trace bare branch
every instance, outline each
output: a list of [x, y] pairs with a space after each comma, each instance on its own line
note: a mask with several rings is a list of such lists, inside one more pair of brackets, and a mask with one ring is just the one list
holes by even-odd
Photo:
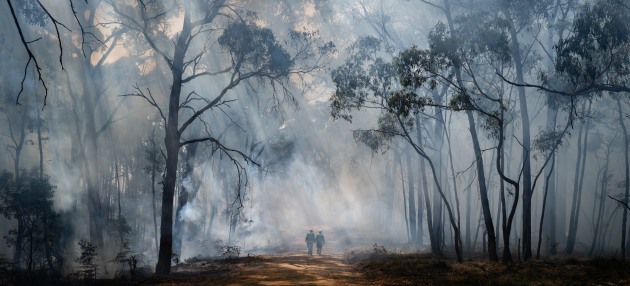
[[609, 195], [607, 195], [609, 198], [616, 201], [627, 208], [628, 209], [630, 210], [630, 205], [628, 203], [613, 197]]
[[26, 79], [27, 75], [27, 71], [31, 61], [33, 61], [35, 65], [37, 74], [38, 74], [38, 79], [42, 84], [45, 90], [45, 94], [43, 106], [46, 106], [47, 99], [48, 93], [48, 88], [42, 77], [42, 70], [37, 60], [29, 46], [29, 42], [26, 41], [21, 27], [12, 4], [10, 0], [7, 0], [7, 3], [10, 9], [15, 25], [18, 30], [22, 44], [27, 52], [29, 58], [25, 67], [23, 76], [21, 84], [21, 88], [17, 96], [16, 101], [19, 106], [19, 99], [24, 90], [24, 83]]
[[239, 155], [244, 160], [249, 163], [251, 163], [259, 167], [261, 166], [260, 164], [254, 161], [254, 160], [244, 153], [238, 150], [226, 147], [215, 138], [210, 136], [206, 137], [193, 139], [184, 141], [180, 143], [180, 147], [190, 144], [202, 142], [210, 142], [214, 144], [217, 148], [225, 152], [229, 157], [229, 153], [235, 153]]
[[166, 118], [159, 105], [158, 105], [149, 88], [147, 88], [148, 96], [144, 94], [137, 84], [132, 87], [137, 91], [135, 93], [125, 94], [119, 95], [124, 97], [129, 96], [135, 96], [143, 98], [151, 105], [155, 107], [158, 111], [160, 115], [164, 122], [166, 122]]
[[183, 79], [182, 78], [182, 83], [186, 83], [198, 77], [205, 76], [213, 76], [226, 73], [232, 70], [232, 67], [228, 67], [228, 68], [218, 71], [214, 72], [205, 71], [205, 72], [198, 73], [194, 73], [190, 76]]
[[520, 87], [525, 87], [536, 88], [543, 91], [560, 95], [573, 97], [587, 94], [593, 92], [597, 91], [620, 92], [630, 92], [630, 87], [623, 85], [604, 84], [600, 84], [593, 82], [581, 88], [577, 89], [572, 92], [567, 92], [548, 88], [541, 85], [531, 84], [520, 84], [509, 80], [497, 72], [497, 75], [504, 81], [512, 85]]

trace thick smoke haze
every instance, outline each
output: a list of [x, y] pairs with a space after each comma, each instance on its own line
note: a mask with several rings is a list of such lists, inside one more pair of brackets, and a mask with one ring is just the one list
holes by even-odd
[[[532, 247], [529, 256], [536, 256], [539, 238], [543, 258], [563, 253], [580, 256], [620, 256], [627, 209], [627, 153], [628, 95], [604, 89], [563, 97], [584, 78], [559, 69], [561, 41], [580, 34], [571, 24], [586, 8], [606, 1], [518, 1], [519, 5], [493, 1], [410, 1], [388, 0], [336, 1], [329, 0], [269, 1], [68, 1], [36, 1], [0, 2], [0, 90], [0, 167], [17, 182], [33, 178], [20, 170], [34, 170], [51, 183], [50, 213], [12, 211], [9, 180], [0, 180], [1, 236], [13, 243], [0, 243], [0, 255], [23, 267], [27, 266], [25, 231], [42, 220], [56, 218], [55, 261], [67, 274], [77, 269], [78, 242], [86, 239], [98, 247], [99, 262], [112, 270], [120, 266], [109, 262], [125, 249], [137, 255], [143, 267], [154, 269], [160, 255], [163, 203], [171, 170], [175, 174], [172, 213], [173, 254], [181, 261], [195, 257], [218, 257], [222, 246], [239, 246], [240, 255], [306, 252], [304, 237], [310, 229], [326, 234], [326, 254], [376, 246], [458, 256], [453, 223], [459, 228], [464, 257], [488, 256], [488, 218], [493, 222], [497, 255], [503, 256], [505, 220], [515, 207], [508, 246], [514, 258], [527, 252], [520, 242]], [[37, 268], [45, 265], [51, 250], [43, 245], [35, 250]], [[606, 87], [628, 79], [605, 70]], [[196, 20], [209, 22], [189, 30], [190, 41], [177, 41]], [[174, 107], [179, 119], [175, 132], [168, 129]], [[531, 208], [523, 207], [528, 190], [531, 194]], [[43, 227], [37, 241], [50, 240]], [[14, 5], [18, 27], [7, 5]], [[179, 161], [169, 167], [168, 158], [176, 155]], [[606, 61], [606, 55], [596, 54], [593, 61]], [[568, 63], [588, 64], [581, 58]], [[614, 52], [629, 52], [626, 45]], [[170, 101], [176, 89], [179, 100]], [[519, 189], [508, 183], [515, 179]]]

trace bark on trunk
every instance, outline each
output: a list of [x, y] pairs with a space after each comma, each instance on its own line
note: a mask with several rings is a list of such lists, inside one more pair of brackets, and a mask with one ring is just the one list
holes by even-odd
[[[581, 124], [578, 133], [578, 155], [575, 170], [572, 204], [567, 241], [565, 251], [568, 255], [572, 253], [576, 242], [577, 226], [579, 218], [581, 192], [580, 183], [580, 178], [582, 175], [584, 166], [586, 146], [585, 145], [588, 134], [588, 130], [584, 131], [585, 124]], [[582, 135], [585, 131], [584, 140], [582, 142]], [[586, 127], [587, 129], [590, 122], [586, 122]], [[585, 110], [584, 104], [581, 110]]]
[[469, 128], [473, 143], [473, 147], [476, 158], [477, 179], [479, 186], [480, 198], [482, 206], [482, 210], [487, 236], [487, 249], [490, 260], [494, 261], [498, 261], [497, 249], [496, 245], [494, 229], [488, 197], [486, 183], [484, 168], [483, 159], [477, 135], [476, 128], [472, 112], [466, 111], [469, 124]]
[[[526, 260], [532, 257], [531, 232], [531, 202], [532, 198], [531, 179], [531, 170], [530, 153], [531, 147], [530, 130], [530, 126], [527, 103], [525, 89], [522, 85], [517, 88], [519, 97], [522, 133], [523, 174], [522, 175], [523, 180], [522, 187], [523, 194], [522, 215], [523, 259]], [[514, 61], [516, 76], [516, 82], [521, 85], [524, 84], [523, 67], [523, 62], [521, 56], [520, 46], [516, 29], [514, 23], [510, 22], [510, 29], [512, 48], [512, 53]]]
[[408, 201], [409, 225], [409, 229], [410, 233], [411, 243], [416, 243], [416, 213], [415, 202], [414, 175], [415, 171], [413, 167], [413, 163], [412, 154], [408, 143], [405, 151], [406, 155], [406, 164], [408, 176]]
[[[619, 123], [622, 128], [624, 139], [625, 178], [624, 195], [624, 201], [627, 205], [630, 192], [630, 172], [629, 149], [629, 143], [628, 133], [624, 121], [623, 113], [621, 107], [621, 103], [618, 97], [616, 100], [617, 106], [617, 110], [619, 117]], [[622, 260], [626, 261], [625, 260], [626, 256], [626, 237], [627, 233], [626, 230], [627, 226], [628, 208], [626, 206], [623, 211], [622, 227], [621, 234], [621, 244]]]
[[597, 195], [600, 201], [598, 207], [596, 218], [594, 217], [595, 221], [592, 244], [589, 250], [589, 256], [593, 257], [597, 243], [597, 239], [598, 237], [603, 215], [604, 207], [606, 199], [605, 194], [608, 184], [608, 172], [610, 153], [610, 144], [607, 149], [603, 170], [599, 195]]
[[185, 10], [184, 23], [176, 44], [172, 64], [172, 85], [169, 97], [168, 115], [165, 132], [166, 162], [166, 172], [163, 186], [162, 209], [160, 228], [160, 246], [156, 268], [156, 274], [161, 275], [170, 275], [171, 265], [171, 259], [173, 252], [173, 206], [180, 146], [180, 135], [178, 130], [179, 124], [179, 109], [184, 61], [184, 57], [188, 46], [187, 42], [191, 32], [189, 11]]

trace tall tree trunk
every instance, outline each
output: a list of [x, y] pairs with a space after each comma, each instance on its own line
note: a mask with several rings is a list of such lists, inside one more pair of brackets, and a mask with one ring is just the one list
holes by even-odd
[[[151, 176], [152, 198], [152, 210], [153, 214], [154, 232], [155, 245], [156, 251], [156, 255], [159, 251], [158, 234], [157, 226], [158, 226], [157, 222], [156, 201], [156, 190], [155, 186], [157, 173], [156, 166], [152, 164], [151, 169]], [[152, 144], [152, 149], [154, 153], [156, 149], [155, 139], [152, 134], [151, 140], [150, 144]], [[151, 156], [156, 156], [153, 152]], [[156, 163], [151, 163], [154, 164]]]
[[[547, 203], [553, 207], [545, 209], [544, 221], [543, 222], [544, 225], [543, 234], [546, 239], [546, 246], [548, 253], [552, 255], [556, 254], [556, 187], [556, 173], [554, 172], [555, 168], [556, 155], [554, 152], [550, 167], [545, 170], [546, 181], [545, 188], [546, 195], [545, 195]], [[557, 120], [558, 110], [556, 109], [549, 108], [547, 114], [547, 127], [546, 125], [547, 132], [555, 131], [555, 128]]]
[[598, 197], [600, 201], [598, 207], [597, 215], [593, 218], [595, 221], [593, 234], [593, 238], [589, 252], [589, 256], [593, 256], [597, 243], [597, 239], [599, 235], [600, 226], [601, 226], [604, 208], [605, 203], [606, 199], [605, 195], [608, 184], [608, 175], [610, 152], [610, 145], [607, 146], [605, 161], [601, 181], [601, 185], [599, 195], [596, 194], [596, 198]]
[[[459, 195], [457, 186], [456, 175], [454, 168], [453, 159], [453, 155], [451, 143], [449, 133], [447, 129], [446, 124], [443, 124], [444, 130], [444, 134], [447, 140], [448, 146], [448, 153], [451, 173], [453, 186], [453, 193], [456, 204], [457, 216], [457, 224], [459, 229], [461, 230], [461, 210], [460, 206]], [[450, 127], [450, 120], [449, 125]], [[448, 182], [445, 183], [448, 184]]]
[[[491, 214], [488, 201], [486, 183], [482, 157], [477, 135], [474, 118], [471, 111], [466, 111], [469, 124], [469, 128], [473, 142], [473, 146], [476, 158], [478, 179], [485, 225], [488, 235], [489, 258], [494, 261], [498, 261], [498, 257], [496, 251], [496, 244]], [[453, 21], [451, 13], [449, 0], [444, 0], [445, 12], [451, 34], [455, 33]], [[462, 87], [464, 86], [462, 78], [460, 67], [455, 67], [455, 74], [458, 85]]]
[[[509, 178], [505, 174], [505, 165], [504, 140], [505, 127], [504, 124], [504, 110], [502, 107], [500, 114], [499, 131], [496, 161], [497, 172], [501, 178], [501, 192], [500, 196], [502, 208], [502, 217], [503, 215], [502, 227], [504, 247], [503, 252], [502, 262], [509, 263], [513, 261], [510, 249], [510, 239], [511, 229], [518, 202], [520, 188], [519, 183]], [[508, 215], [507, 210], [507, 206], [505, 198], [505, 188], [503, 182], [508, 182], [514, 189], [513, 201]], [[501, 103], [503, 100], [503, 96], [501, 93], [500, 98]]]
[[[555, 164], [555, 162], [554, 158], [551, 158], [551, 164], [550, 169], [547, 176], [546, 177], [545, 189], [543, 199], [543, 207], [542, 205], [540, 224], [538, 236], [539, 236], [537, 247], [536, 255], [536, 259], [540, 259], [540, 250], [543, 237], [543, 225], [545, 216], [545, 212], [547, 203], [547, 199], [550, 186], [549, 181], [553, 173], [553, 169]], [[551, 156], [555, 156], [552, 153]]]
[[[580, 206], [579, 204], [581, 196], [580, 179], [583, 173], [583, 168], [584, 166], [586, 146], [583, 145], [587, 143], [586, 139], [588, 136], [588, 129], [584, 131], [584, 127], [588, 128], [590, 121], [589, 119], [586, 124], [581, 124], [578, 133], [578, 155], [575, 170], [572, 204], [567, 241], [565, 252], [568, 254], [572, 254], [575, 244], [577, 231], [577, 227], [579, 216]], [[584, 112], [586, 103], [583, 103], [582, 109]], [[582, 141], [582, 134], [585, 132], [584, 141]]]
[[488, 197], [486, 183], [484, 168], [483, 159], [477, 135], [476, 128], [472, 112], [467, 111], [467, 115], [469, 124], [469, 128], [473, 143], [473, 147], [476, 159], [477, 179], [479, 185], [480, 197], [482, 208], [483, 217], [487, 235], [487, 247], [490, 260], [494, 261], [498, 261], [498, 256], [496, 250], [497, 249], [496, 245], [494, 229]]
[[[423, 190], [420, 189], [420, 182], [418, 185], [417, 200], [418, 198], [417, 205], [417, 239], [416, 244], [420, 247], [424, 247], [424, 238], [423, 217], [423, 213], [424, 213], [422, 205], [422, 200], [423, 202], [422, 196]], [[422, 129], [420, 123], [420, 114], [416, 114], [415, 118], [416, 134], [416, 138], [418, 142], [422, 142]], [[421, 176], [419, 180], [423, 180], [422, 184], [422, 188], [426, 190], [427, 186], [426, 177]], [[418, 165], [418, 171], [423, 173], [424, 171], [420, 162]]]
[[[629, 139], [627, 130], [624, 121], [623, 111], [622, 113], [620, 98], [616, 98], [617, 108], [619, 123], [622, 128], [624, 139], [624, 151], [625, 175], [624, 196], [624, 201], [627, 205], [630, 191], [630, 172], [629, 149]], [[628, 209], [626, 206], [623, 211], [622, 227], [621, 234], [621, 244], [622, 260], [626, 261], [625, 260], [626, 256], [626, 239], [627, 231], [626, 233], [627, 223]]]
[[42, 128], [42, 124], [41, 113], [40, 108], [37, 108], [39, 105], [38, 103], [36, 107], [37, 112], [37, 139], [38, 143], [39, 159], [39, 175], [40, 179], [43, 178], [44, 172], [44, 158], [43, 149]]
[[397, 161], [400, 166], [401, 186], [402, 189], [403, 207], [405, 223], [405, 228], [407, 235], [408, 242], [411, 242], [410, 226], [409, 223], [407, 207], [407, 194], [405, 190], [404, 169], [402, 165], [402, 161], [401, 157], [398, 152], [397, 150], [395, 156]]
[[[474, 251], [474, 247], [470, 244], [472, 243], [471, 238], [471, 222], [472, 198], [471, 193], [472, 195], [472, 190], [469, 185], [465, 190], [466, 194], [466, 205], [465, 226], [466, 230], [465, 245], [466, 249], [471, 253]], [[469, 175], [471, 184], [472, 186], [472, 176], [473, 172], [470, 172]]]
[[161, 275], [170, 275], [171, 265], [171, 259], [173, 252], [173, 208], [180, 145], [180, 134], [178, 130], [179, 124], [179, 110], [183, 71], [185, 54], [188, 47], [188, 41], [191, 31], [190, 12], [187, 8], [184, 13], [184, 24], [176, 42], [171, 72], [172, 76], [172, 84], [169, 96], [169, 104], [165, 134], [166, 162], [166, 172], [163, 185], [162, 208], [160, 231], [160, 246], [156, 268], [156, 274]]
[[463, 258], [461, 242], [461, 234], [458, 226], [455, 220], [455, 216], [446, 196], [441, 187], [441, 183], [437, 175], [437, 171], [430, 157], [421, 149], [420, 145], [414, 144], [412, 139], [404, 124], [400, 118], [398, 118], [399, 126], [403, 128], [404, 136], [408, 142], [412, 143], [412, 145], [417, 154], [421, 156], [429, 165], [435, 186], [447, 210], [448, 218], [452, 228], [453, 228], [454, 244], [455, 251], [458, 262], [463, 262]]
[[[441, 251], [438, 244], [437, 239], [436, 230], [433, 226], [432, 213], [431, 205], [430, 196], [428, 188], [428, 183], [426, 175], [426, 169], [424, 160], [420, 160], [420, 170], [422, 186], [424, 197], [425, 206], [427, 217], [427, 229], [429, 233], [429, 237], [431, 248], [431, 253], [437, 255], [441, 255]], [[422, 144], [420, 140], [420, 144]]]
[[[522, 175], [523, 179], [522, 188], [523, 193], [522, 214], [523, 259], [526, 260], [532, 257], [531, 230], [531, 202], [532, 198], [531, 179], [531, 171], [530, 152], [531, 148], [530, 129], [530, 124], [525, 89], [523, 86], [518, 86], [517, 89], [519, 97], [522, 134], [523, 173]], [[516, 82], [520, 85], [524, 85], [524, 80], [523, 61], [521, 57], [521, 50], [516, 29], [513, 22], [510, 22], [509, 25], [511, 37], [512, 51], [516, 75]]]
[[412, 155], [409, 144], [407, 144], [405, 152], [406, 154], [406, 165], [408, 177], [408, 203], [409, 223], [409, 227], [411, 239], [411, 243], [416, 243], [416, 210], [415, 205], [414, 172]]

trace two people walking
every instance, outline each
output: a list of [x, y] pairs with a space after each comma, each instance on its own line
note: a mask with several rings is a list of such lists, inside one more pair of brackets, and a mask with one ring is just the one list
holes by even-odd
[[313, 255], [313, 244], [316, 244], [317, 250], [317, 254], [321, 256], [321, 251], [325, 243], [325, 239], [321, 229], [317, 235], [314, 234], [313, 230], [311, 230], [307, 233], [305, 241], [307, 244], [308, 251], [308, 255]]

